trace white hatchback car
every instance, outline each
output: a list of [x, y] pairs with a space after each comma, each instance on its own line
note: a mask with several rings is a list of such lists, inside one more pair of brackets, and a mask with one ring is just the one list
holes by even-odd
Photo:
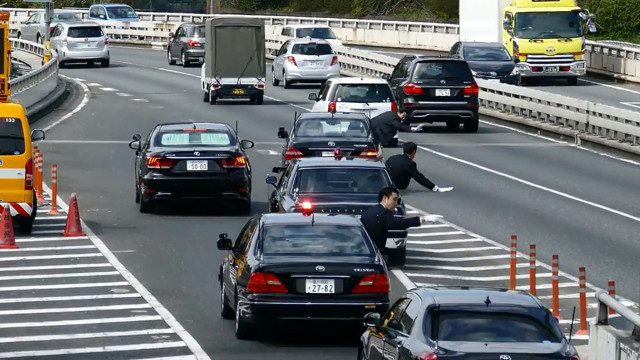
[[309, 100], [315, 100], [311, 112], [360, 112], [371, 118], [388, 111], [397, 111], [398, 108], [389, 85], [384, 79], [366, 78], [341, 77], [328, 80], [320, 89], [318, 93], [313, 93], [309, 94]]
[[107, 37], [98, 24], [86, 22], [87, 23], [73, 24], [59, 23], [53, 30], [51, 36], [51, 48], [57, 52], [60, 65], [70, 62], [83, 62], [88, 63], [91, 67], [96, 62], [100, 62], [102, 67], [109, 67], [110, 61], [109, 42]]
[[284, 88], [289, 88], [293, 83], [308, 82], [323, 83], [329, 79], [340, 76], [340, 67], [337, 56], [332, 49], [329, 43], [323, 40], [295, 39], [287, 40], [277, 52], [272, 64], [272, 85], [277, 86], [282, 81]]
[[323, 39], [327, 41], [332, 47], [343, 46], [343, 44], [336, 36], [330, 27], [326, 25], [310, 24], [295, 24], [289, 25], [282, 26], [279, 33], [279, 37], [282, 42], [293, 38], [300, 38]]

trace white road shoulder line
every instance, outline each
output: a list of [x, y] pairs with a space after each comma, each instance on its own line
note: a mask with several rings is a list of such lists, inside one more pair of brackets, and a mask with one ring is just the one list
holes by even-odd
[[122, 286], [126, 286], [131, 285], [125, 281], [121, 281], [119, 282], [91, 283], [67, 284], [44, 285], [24, 286], [20, 286], [0, 287], [0, 292], [20, 291], [39, 290], [68, 289], [77, 288], [88, 288], [103, 287]]
[[80, 86], [83, 90], [84, 96], [83, 94], [83, 99], [80, 104], [79, 104], [70, 112], [66, 114], [53, 123], [43, 129], [45, 132], [50, 130], [75, 114], [79, 111], [88, 103], [89, 99], [90, 90], [84, 82], [80, 82], [73, 79], [64, 75], [59, 75], [62, 77], [74, 82]]
[[155, 315], [140, 315], [138, 316], [112, 318], [103, 318], [91, 319], [73, 320], [51, 321], [34, 322], [12, 323], [0, 323], [0, 329], [13, 328], [38, 327], [63, 326], [86, 325], [94, 324], [117, 323], [129, 322], [152, 321], [159, 321], [163, 320], [161, 316]]
[[46, 260], [57, 259], [74, 258], [97, 257], [101, 257], [104, 255], [100, 253], [80, 253], [78, 254], [49, 255], [28, 256], [8, 257], [0, 257], [0, 262], [13, 261], [38, 260]]
[[0, 272], [25, 271], [55, 270], [70, 269], [88, 268], [107, 267], [111, 267], [111, 264], [105, 263], [92, 263], [90, 264], [81, 264], [59, 265], [33, 266], [15, 267], [0, 267]]
[[99, 338], [109, 337], [132, 336], [148, 335], [169, 334], [174, 334], [173, 330], [166, 328], [168, 329], [156, 329], [136, 330], [128, 331], [106, 332], [95, 333], [73, 334], [47, 335], [11, 337], [0, 338], [0, 343], [26, 342], [43, 341], [68, 340], [78, 339]]
[[41, 314], [76, 312], [92, 312], [105, 311], [122, 310], [141, 309], [152, 308], [152, 306], [146, 303], [142, 304], [116, 305], [85, 307], [63, 308], [26, 309], [16, 310], [4, 310], [0, 311], [0, 316], [7, 315]]
[[105, 272], [100, 272], [78, 273], [50, 274], [21, 275], [0, 276], [0, 281], [22, 280], [37, 279], [44, 279], [63, 278], [86, 277], [110, 276], [119, 275], [119, 272], [115, 271], [109, 271]]
[[54, 302], [71, 301], [92, 300], [111, 299], [128, 298], [132, 298], [141, 297], [141, 295], [137, 293], [129, 293], [125, 294], [115, 294], [93, 295], [64, 296], [48, 297], [17, 298], [12, 298], [0, 299], [0, 304], [19, 303], [42, 302]]
[[87, 348], [83, 348], [46, 350], [24, 351], [0, 353], [0, 358], [34, 357], [41, 356], [70, 355], [77, 354], [98, 353], [111, 352], [130, 351], [168, 348], [183, 347], [187, 345], [184, 342], [181, 341], [177, 342], [164, 342], [141, 344], [110, 346]]

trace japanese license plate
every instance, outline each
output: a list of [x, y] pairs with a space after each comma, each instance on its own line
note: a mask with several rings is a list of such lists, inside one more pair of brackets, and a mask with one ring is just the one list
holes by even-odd
[[190, 171], [207, 171], [208, 169], [208, 162], [205, 160], [188, 160], [187, 163], [187, 170]]
[[244, 93], [244, 89], [240, 88], [236, 89], [233, 89], [232, 93], [235, 95], [243, 95]]
[[320, 63], [316, 61], [309, 61], [308, 63], [307, 61], [307, 66], [310, 67], [318, 67]]
[[438, 96], [450, 96], [450, 89], [436, 89], [435, 91], [435, 95]]
[[334, 156], [334, 152], [333, 151], [329, 152], [325, 152], [327, 151], [323, 152], [322, 151], [322, 156], [325, 157], [329, 157]]
[[323, 294], [330, 294], [335, 293], [335, 283], [334, 279], [306, 279], [306, 293]]
[[544, 67], [544, 70], [542, 70], [546, 73], [558, 72], [558, 67]]

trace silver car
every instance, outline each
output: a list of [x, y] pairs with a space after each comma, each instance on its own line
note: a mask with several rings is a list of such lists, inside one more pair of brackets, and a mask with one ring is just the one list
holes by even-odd
[[97, 61], [101, 62], [102, 67], [108, 67], [110, 63], [109, 43], [107, 37], [98, 24], [87, 23], [81, 24], [66, 24], [57, 24], [51, 36], [51, 48], [57, 52], [60, 66], [70, 62], [85, 62], [92, 66]]
[[282, 80], [284, 88], [289, 88], [294, 83], [308, 82], [323, 83], [328, 79], [340, 76], [340, 68], [337, 56], [329, 43], [325, 40], [292, 39], [286, 41], [278, 51], [272, 65], [272, 84], [277, 87]]
[[57, 23], [83, 23], [82, 18], [73, 12], [66, 11], [55, 11], [51, 18], [51, 23], [49, 29], [47, 29], [44, 12], [37, 12], [31, 15], [20, 28], [16, 36], [25, 40], [32, 41], [42, 44], [45, 38], [47, 31], [51, 32]]

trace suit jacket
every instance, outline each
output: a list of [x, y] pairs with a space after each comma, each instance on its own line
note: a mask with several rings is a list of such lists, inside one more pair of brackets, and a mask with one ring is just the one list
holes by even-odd
[[380, 204], [377, 204], [364, 211], [360, 219], [365, 229], [380, 251], [385, 249], [389, 229], [390, 230], [405, 230], [411, 227], [421, 226], [420, 217], [412, 217], [408, 218], [402, 217], [397, 217], [390, 211], [385, 208]]
[[370, 122], [373, 134], [376, 141], [386, 147], [391, 142], [398, 131], [409, 132], [411, 131], [411, 127], [403, 123], [394, 111], [387, 111], [371, 119]]
[[409, 158], [407, 154], [398, 154], [392, 156], [387, 159], [386, 164], [389, 169], [390, 174], [395, 185], [399, 189], [406, 189], [412, 179], [431, 190], [435, 187], [435, 184], [425, 177], [421, 172], [417, 170], [417, 166], [415, 162]]

